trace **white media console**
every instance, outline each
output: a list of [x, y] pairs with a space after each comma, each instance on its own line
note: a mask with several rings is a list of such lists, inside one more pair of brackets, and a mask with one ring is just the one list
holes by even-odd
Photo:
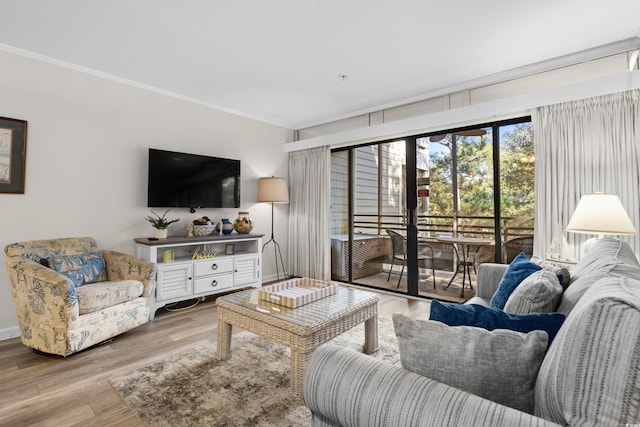
[[135, 238], [137, 257], [157, 264], [156, 290], [150, 299], [150, 319], [153, 320], [157, 309], [171, 303], [247, 287], [261, 287], [262, 235], [254, 234], [232, 234], [223, 236], [215, 235], [200, 237], [170, 237], [162, 239]]

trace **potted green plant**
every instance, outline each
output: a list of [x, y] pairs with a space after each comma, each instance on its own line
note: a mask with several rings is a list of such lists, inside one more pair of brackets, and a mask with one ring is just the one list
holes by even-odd
[[155, 238], [167, 238], [167, 229], [170, 224], [180, 221], [177, 219], [170, 220], [165, 217], [169, 211], [168, 208], [161, 216], [152, 210], [151, 209], [151, 213], [155, 216], [148, 215], [145, 219], [156, 229], [155, 234]]

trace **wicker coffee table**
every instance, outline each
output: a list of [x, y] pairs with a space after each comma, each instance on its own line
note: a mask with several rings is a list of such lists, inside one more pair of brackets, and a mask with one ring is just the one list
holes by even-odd
[[378, 296], [370, 292], [339, 286], [335, 294], [296, 308], [289, 308], [265, 301], [258, 300], [258, 290], [248, 290], [223, 296], [217, 299], [218, 311], [218, 355], [224, 358], [231, 356], [231, 346], [232, 326], [234, 325], [287, 346], [291, 349], [291, 394], [302, 398], [302, 381], [305, 368], [314, 349], [362, 322], [365, 322], [365, 335], [364, 352], [370, 354], [376, 351], [378, 346]]

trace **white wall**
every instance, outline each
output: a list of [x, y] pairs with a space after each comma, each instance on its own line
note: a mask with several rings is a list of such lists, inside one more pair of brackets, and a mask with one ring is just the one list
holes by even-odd
[[[170, 228], [170, 234], [184, 235], [184, 223], [201, 216], [235, 219], [239, 210], [248, 210], [254, 222], [254, 232], [271, 235], [271, 212], [269, 204], [256, 204], [258, 178], [264, 176], [287, 176], [287, 155], [284, 150], [285, 143], [293, 139], [293, 131], [244, 118], [139, 88], [8, 53], [0, 52], [0, 116], [28, 120], [26, 179], [25, 195], [0, 194], [0, 249], [14, 241], [77, 236], [93, 236], [101, 247], [134, 254], [134, 237], [152, 236], [152, 230], [144, 218], [150, 211], [146, 206], [147, 151], [149, 147], [238, 159], [242, 161], [241, 209], [203, 209], [191, 215], [187, 209], [173, 209], [168, 216], [182, 219]], [[5, 263], [0, 264], [0, 339], [19, 335]], [[287, 243], [288, 205], [275, 205], [275, 232], [279, 242]], [[268, 279], [275, 271], [275, 263], [266, 255], [263, 264], [263, 278]]]

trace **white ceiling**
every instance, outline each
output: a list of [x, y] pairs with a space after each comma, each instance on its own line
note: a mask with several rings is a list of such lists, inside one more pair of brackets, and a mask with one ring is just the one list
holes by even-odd
[[538, 62], [640, 36], [640, 0], [547, 0], [529, 1], [497, 0], [234, 0], [1, 0], [0, 45], [6, 50], [58, 61], [185, 97], [220, 109], [294, 129], [429, 96], [509, 70], [517, 70]]

